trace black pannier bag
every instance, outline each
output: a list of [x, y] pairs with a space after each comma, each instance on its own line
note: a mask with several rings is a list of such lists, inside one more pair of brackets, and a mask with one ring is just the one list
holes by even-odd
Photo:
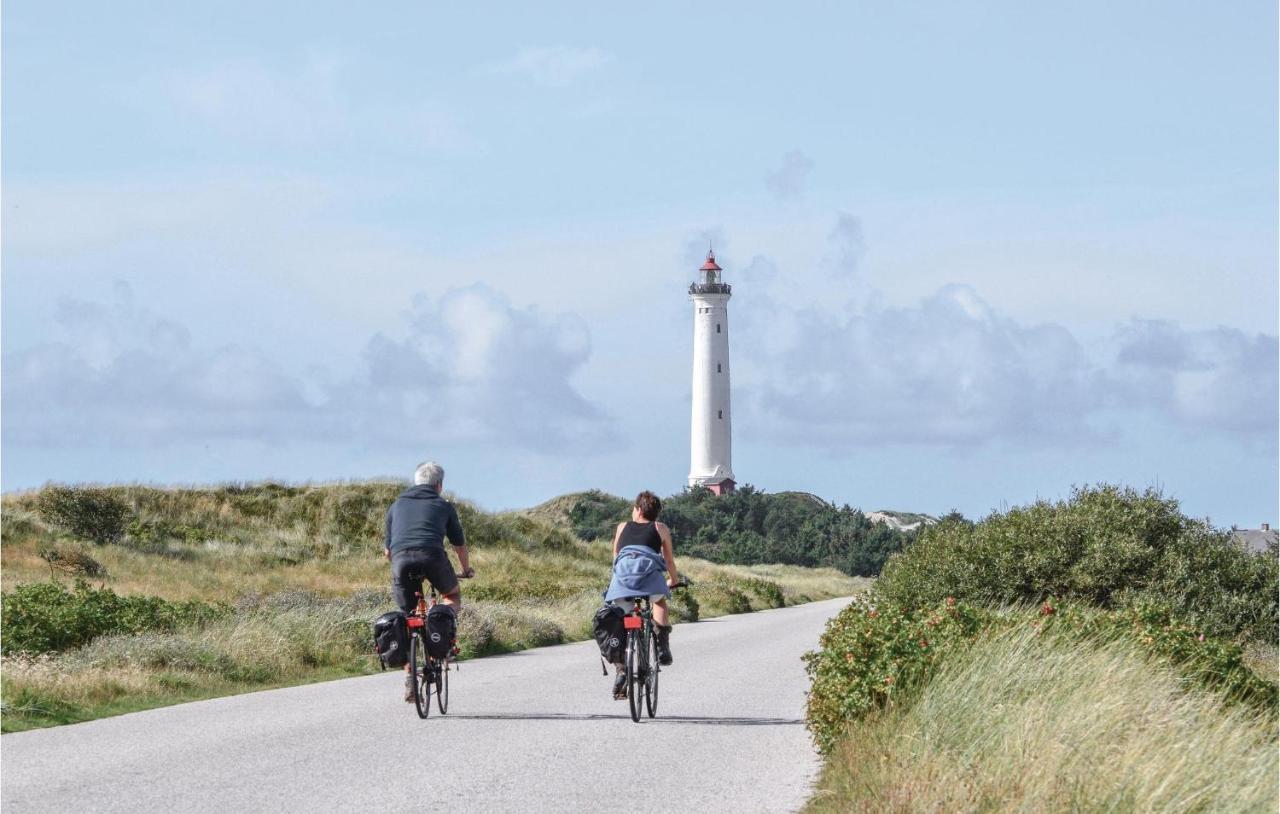
[[607, 663], [618, 664], [623, 662], [625, 648], [624, 611], [616, 605], [606, 604], [595, 613], [593, 620], [593, 635], [598, 645], [601, 655]]
[[402, 667], [408, 662], [409, 644], [406, 613], [395, 611], [380, 615], [373, 624], [374, 650], [378, 655], [384, 669]]
[[435, 659], [442, 659], [450, 654], [456, 637], [456, 614], [452, 607], [441, 603], [433, 606], [428, 613], [426, 624], [426, 648], [429, 655]]

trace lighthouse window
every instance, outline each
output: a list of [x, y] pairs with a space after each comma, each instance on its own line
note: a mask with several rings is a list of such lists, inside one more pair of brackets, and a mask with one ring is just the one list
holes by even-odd
[[718, 373], [722, 372], [721, 363], [717, 363], [717, 373]]
[[718, 322], [717, 325], [717, 333], [721, 333], [721, 326]]
[[723, 412], [722, 410], [718, 410], [718, 417], [719, 419], [723, 419]]

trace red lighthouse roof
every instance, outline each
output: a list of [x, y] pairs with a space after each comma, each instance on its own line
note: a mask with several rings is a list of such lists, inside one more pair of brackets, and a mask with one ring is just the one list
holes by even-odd
[[719, 271], [723, 269], [716, 263], [714, 253], [713, 251], [709, 251], [708, 253], [706, 262], [700, 267], [700, 270], [705, 271]]

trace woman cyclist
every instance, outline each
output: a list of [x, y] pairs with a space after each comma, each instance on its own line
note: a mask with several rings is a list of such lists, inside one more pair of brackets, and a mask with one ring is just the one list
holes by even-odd
[[[656, 520], [661, 509], [661, 501], [653, 492], [645, 490], [636, 497], [632, 510], [632, 519], [617, 526], [613, 543], [614, 571], [605, 600], [611, 602], [632, 596], [647, 595], [652, 599], [659, 663], [665, 667], [673, 662], [669, 641], [670, 631], [667, 598], [670, 594], [670, 587], [679, 583], [679, 576], [673, 554], [672, 538], [669, 528]], [[623, 665], [615, 665], [614, 698], [626, 698], [625, 671]]]

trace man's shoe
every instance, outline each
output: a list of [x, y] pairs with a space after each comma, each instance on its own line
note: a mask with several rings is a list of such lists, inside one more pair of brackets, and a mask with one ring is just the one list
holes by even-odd
[[656, 642], [658, 654], [658, 661], [661, 666], [669, 666], [673, 663], [673, 659], [670, 649], [670, 641], [669, 639], [672, 627], [669, 625], [664, 626], [660, 625], [657, 628]]
[[617, 665], [615, 679], [613, 686], [613, 698], [616, 700], [622, 700], [627, 698], [627, 686], [625, 668], [621, 665]]
[[406, 675], [404, 687], [405, 687], [404, 698], [404, 702], [414, 702], [414, 692], [413, 679], [411, 675]]

